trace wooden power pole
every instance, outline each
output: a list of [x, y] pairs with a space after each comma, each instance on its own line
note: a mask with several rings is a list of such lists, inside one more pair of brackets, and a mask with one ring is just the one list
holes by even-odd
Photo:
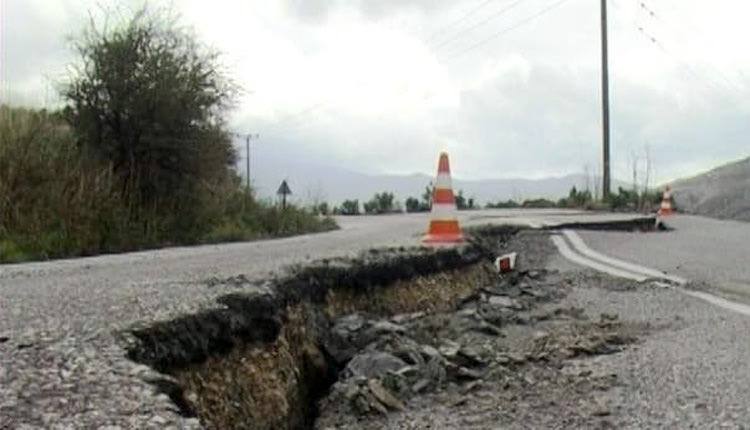
[[603, 165], [602, 188], [603, 199], [607, 199], [610, 194], [610, 152], [609, 111], [608, 69], [607, 32], [607, 0], [601, 0], [601, 38], [602, 60], [602, 98], [603, 142]]
[[250, 142], [251, 138], [259, 139], [259, 134], [251, 134], [246, 134], [246, 187], [248, 194], [250, 191]]

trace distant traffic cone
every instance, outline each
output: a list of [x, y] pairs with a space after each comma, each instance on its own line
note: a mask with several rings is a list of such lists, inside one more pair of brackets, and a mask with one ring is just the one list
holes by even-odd
[[670, 216], [674, 214], [674, 211], [672, 205], [672, 195], [671, 190], [669, 186], [667, 186], [664, 191], [660, 209], [658, 210], [657, 215], [660, 216]]
[[446, 152], [442, 152], [440, 156], [437, 176], [433, 193], [431, 216], [428, 233], [421, 239], [426, 243], [437, 244], [458, 243], [465, 241], [455, 214], [456, 208], [455, 199], [452, 188], [448, 155]]

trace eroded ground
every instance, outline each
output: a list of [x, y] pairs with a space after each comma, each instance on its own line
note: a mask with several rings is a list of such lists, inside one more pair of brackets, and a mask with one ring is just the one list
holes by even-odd
[[[628, 387], [617, 367], [597, 365], [597, 358], [612, 356], [633, 347], [652, 332], [669, 326], [669, 321], [655, 326], [648, 320], [623, 318], [608, 305], [608, 294], [633, 295], [655, 287], [550, 264], [557, 257], [546, 231], [490, 229], [473, 236], [472, 245], [458, 250], [395, 249], [370, 251], [357, 259], [324, 261], [292, 270], [290, 276], [269, 282], [264, 292], [247, 295], [233, 294], [218, 299], [223, 307], [135, 332], [140, 341], [130, 356], [165, 373], [169, 393], [185, 415], [198, 417], [205, 428], [292, 429], [398, 429], [611, 428], [623, 423], [622, 408], [611, 392]], [[498, 274], [492, 263], [494, 256], [511, 251], [519, 253], [518, 265], [512, 273]], [[224, 283], [245, 283], [249, 280], [210, 280], [211, 288]]]
[[613, 428], [619, 408], [604, 394], [621, 384], [618, 373], [600, 372], [585, 363], [597, 356], [617, 353], [657, 327], [641, 322], [622, 321], [617, 314], [598, 312], [594, 303], [586, 309], [573, 306], [566, 297], [571, 290], [581, 288], [626, 292], [648, 287], [625, 281], [585, 273], [548, 270], [549, 240], [544, 233], [522, 232], [502, 248], [520, 252], [519, 271], [513, 274], [476, 279], [473, 288], [464, 289], [464, 295], [449, 309], [387, 315], [384, 311], [348, 313], [335, 319], [334, 330], [359, 348], [325, 398], [320, 401], [320, 415], [315, 424], [315, 429], [394, 429]]

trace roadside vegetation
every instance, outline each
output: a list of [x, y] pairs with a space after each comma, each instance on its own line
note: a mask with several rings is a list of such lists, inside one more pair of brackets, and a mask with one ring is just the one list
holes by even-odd
[[331, 218], [317, 215], [315, 210], [288, 205], [284, 210], [271, 201], [259, 201], [250, 189], [243, 188], [235, 168], [236, 156], [224, 118], [240, 91], [220, 65], [219, 54], [202, 46], [189, 32], [178, 26], [173, 18], [143, 9], [122, 25], [101, 27], [92, 24], [75, 43], [80, 58], [62, 89], [65, 107], [57, 112], [0, 106], [0, 263], [99, 254], [173, 245], [248, 239], [326, 230], [337, 227]]
[[595, 199], [589, 190], [579, 191], [576, 187], [572, 187], [567, 198], [560, 199], [557, 203], [557, 207], [570, 208], [577, 208], [591, 210], [605, 210], [639, 212], [653, 212], [659, 205], [662, 198], [662, 191], [647, 190], [640, 191], [636, 189], [628, 190], [618, 186], [617, 193], [611, 193], [607, 199], [599, 200]]
[[[605, 200], [595, 198], [590, 190], [579, 191], [574, 185], [567, 196], [556, 201], [544, 198], [528, 199], [519, 202], [511, 199], [503, 201], [488, 202], [484, 205], [484, 209], [533, 208], [560, 208], [611, 211], [644, 212], [653, 212], [659, 207], [662, 197], [662, 191], [650, 190], [640, 191], [636, 189], [629, 190], [619, 187], [617, 193], [611, 194], [609, 198]], [[398, 201], [394, 202], [394, 194], [388, 192], [376, 193], [373, 198], [363, 204], [364, 214], [381, 214], [408, 211], [408, 213], [425, 212], [431, 211], [432, 184], [430, 183], [426, 188], [424, 193], [418, 198], [411, 196], [406, 199], [403, 208]], [[360, 215], [360, 202], [356, 200], [346, 200], [339, 206], [333, 207], [331, 213], [337, 215]], [[480, 209], [473, 198], [467, 198], [463, 195], [463, 191], [459, 190], [455, 197], [457, 210], [465, 210]], [[322, 204], [318, 206], [328, 210], [328, 204]], [[328, 212], [317, 211], [324, 214]]]

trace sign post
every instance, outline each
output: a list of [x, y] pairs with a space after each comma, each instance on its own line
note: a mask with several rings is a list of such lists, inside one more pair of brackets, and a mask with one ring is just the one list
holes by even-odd
[[281, 195], [282, 197], [282, 209], [285, 209], [286, 205], [286, 199], [287, 195], [293, 194], [286, 181], [287, 180], [283, 180], [277, 192], [277, 195]]

